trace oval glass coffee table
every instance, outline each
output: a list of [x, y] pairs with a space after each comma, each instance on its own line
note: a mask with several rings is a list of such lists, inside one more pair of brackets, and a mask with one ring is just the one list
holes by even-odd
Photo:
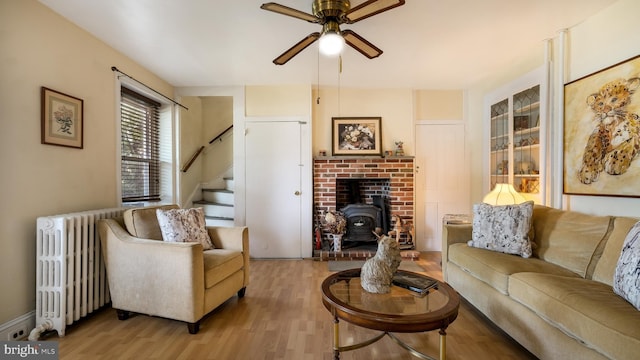
[[[335, 273], [326, 278], [322, 284], [323, 304], [332, 314], [334, 318], [334, 337], [333, 341], [334, 359], [339, 359], [341, 352], [358, 349], [376, 342], [386, 335], [415, 356], [424, 359], [436, 359], [418, 351], [398, 338], [392, 333], [407, 333], [424, 332], [439, 329], [440, 339], [440, 359], [444, 360], [446, 356], [446, 328], [457, 318], [460, 301], [459, 296], [455, 290], [446, 283], [440, 282], [425, 295], [420, 295], [409, 290], [396, 286], [391, 286], [391, 291], [386, 294], [376, 294], [365, 291], [360, 285], [360, 269], [352, 269]], [[340, 319], [365, 328], [382, 331], [380, 334], [370, 339], [353, 345], [341, 346], [340, 341], [339, 323]], [[396, 274], [426, 277], [420, 274], [406, 271], [398, 270]]]

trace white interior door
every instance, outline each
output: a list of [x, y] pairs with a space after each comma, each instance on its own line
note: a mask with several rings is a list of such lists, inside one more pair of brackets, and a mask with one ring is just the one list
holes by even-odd
[[301, 231], [301, 126], [298, 121], [269, 121], [267, 122], [249, 122], [245, 123], [246, 209], [246, 221], [250, 234], [250, 256], [257, 258], [302, 258]]
[[416, 125], [416, 175], [415, 179], [416, 189], [416, 248], [421, 251], [441, 251], [442, 219], [445, 214], [470, 212], [469, 198], [470, 194], [470, 185], [468, 165], [465, 159], [465, 134], [464, 123], [425, 123]]

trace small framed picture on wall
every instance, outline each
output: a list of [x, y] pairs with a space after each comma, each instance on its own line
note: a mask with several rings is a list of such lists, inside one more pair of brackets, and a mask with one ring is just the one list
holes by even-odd
[[83, 149], [83, 100], [42, 86], [41, 91], [41, 143], [46, 144], [78, 148]]

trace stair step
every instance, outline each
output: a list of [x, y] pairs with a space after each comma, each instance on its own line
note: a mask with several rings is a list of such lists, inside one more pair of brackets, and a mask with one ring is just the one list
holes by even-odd
[[204, 192], [213, 192], [228, 193], [233, 194], [233, 190], [225, 189], [215, 189], [205, 188], [201, 190]]
[[200, 201], [196, 201], [192, 202], [195, 204], [202, 205], [211, 205], [218, 206], [231, 207], [235, 206], [233, 204], [219, 203], [210, 201], [202, 200], [198, 200]]
[[204, 200], [212, 203], [234, 205], [234, 193], [232, 190], [224, 189], [202, 189], [202, 192]]
[[205, 216], [205, 220], [206, 226], [219, 226], [232, 227], [235, 225], [234, 220], [233, 218], [214, 216]]
[[213, 216], [205, 215], [205, 219], [218, 220], [228, 220], [232, 221], [235, 220], [231, 217], [215, 216]]
[[235, 189], [234, 178], [232, 177], [224, 177], [223, 179], [225, 182], [225, 188], [232, 191]]
[[193, 201], [194, 206], [201, 207], [204, 209], [205, 216], [228, 218], [233, 219], [234, 213], [234, 204], [228, 204], [203, 200], [198, 201]]

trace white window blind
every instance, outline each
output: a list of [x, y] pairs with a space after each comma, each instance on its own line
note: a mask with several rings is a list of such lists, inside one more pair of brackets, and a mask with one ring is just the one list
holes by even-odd
[[122, 86], [121, 91], [121, 156], [122, 202], [151, 201], [160, 201], [159, 141], [159, 111], [161, 104]]

